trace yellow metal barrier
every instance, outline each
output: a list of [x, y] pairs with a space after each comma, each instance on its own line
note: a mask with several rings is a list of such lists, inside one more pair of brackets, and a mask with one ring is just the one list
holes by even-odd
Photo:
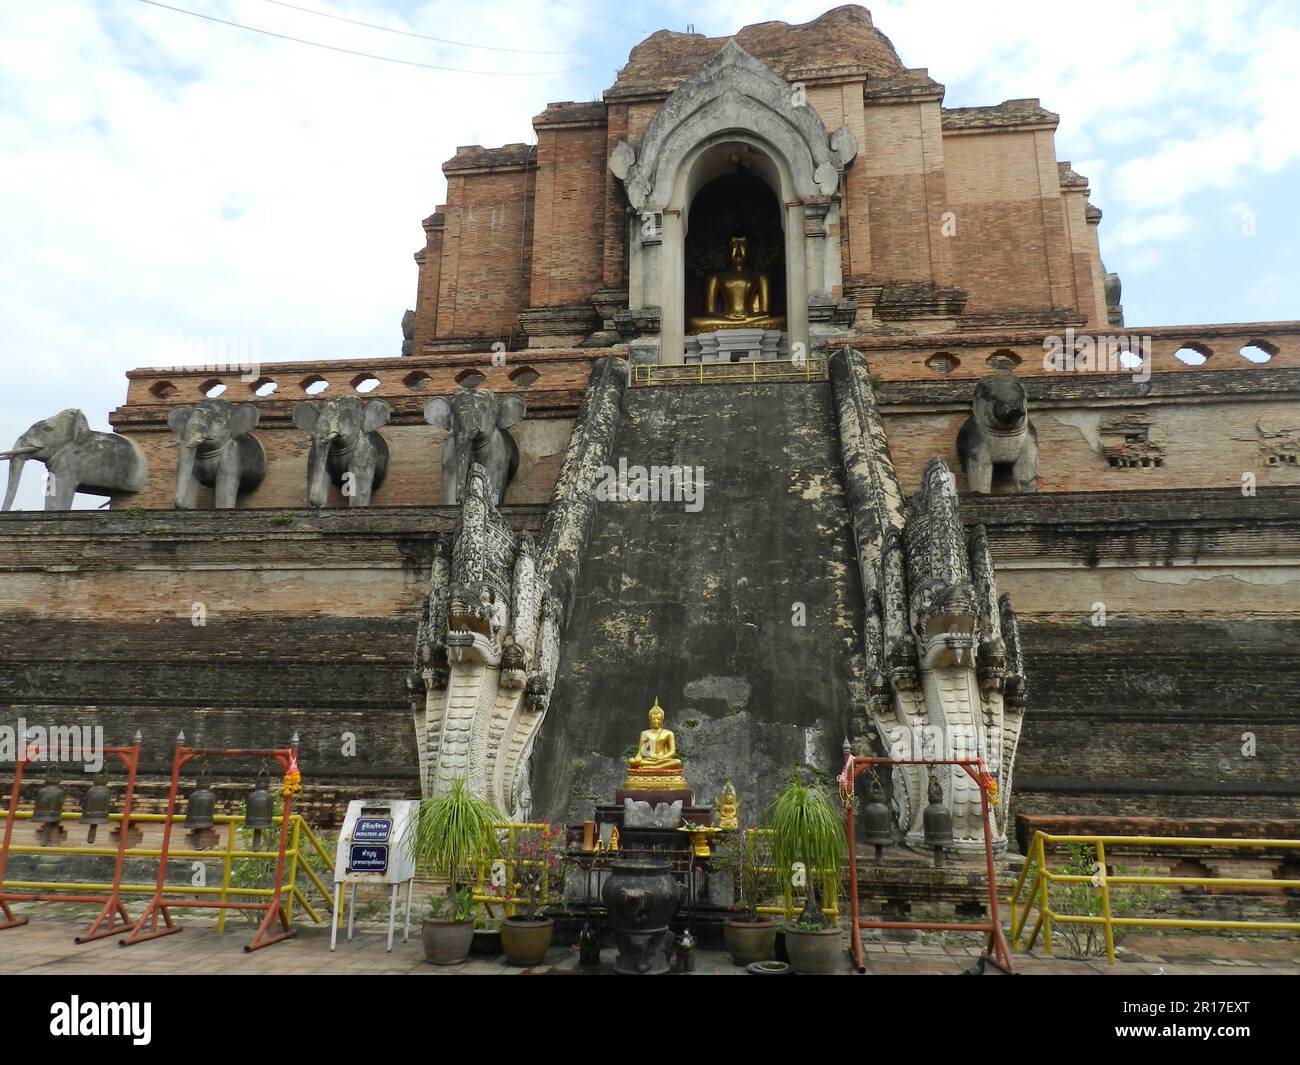
[[[1263, 921], [1172, 918], [1117, 917], [1112, 914], [1111, 885], [1253, 887], [1288, 889], [1300, 888], [1300, 880], [1254, 878], [1112, 875], [1107, 872], [1106, 846], [1188, 847], [1257, 849], [1266, 848], [1300, 849], [1300, 840], [1169, 837], [1055, 835], [1037, 831], [1029, 849], [1029, 856], [1011, 894], [1011, 942], [1018, 949], [1030, 950], [1041, 932], [1045, 952], [1052, 954], [1052, 924], [1103, 925], [1108, 963], [1114, 963], [1114, 927], [1131, 927], [1300, 931], [1300, 921]], [[1100, 892], [1101, 915], [1062, 914], [1051, 909], [1049, 885], [1057, 883], [1090, 885]], [[1056, 873], [1047, 868], [1047, 846], [1078, 844], [1093, 846], [1096, 857], [1096, 872], [1091, 875]], [[1022, 932], [1030, 914], [1037, 907], [1038, 917], [1025, 946], [1021, 946]], [[1031, 868], [1035, 871], [1032, 883], [1028, 880]]]
[[826, 359], [805, 357], [801, 359], [756, 360], [733, 363], [716, 362], [678, 365], [650, 364], [637, 364], [632, 367], [632, 385], [639, 386], [686, 384], [763, 382], [768, 381], [804, 381], [823, 380], [827, 378]]
[[[235, 843], [244, 821], [244, 816], [216, 815], [213, 821], [226, 827], [225, 850], [169, 849], [169, 859], [222, 860], [222, 878], [219, 886], [168, 887], [169, 892], [182, 891], [196, 895], [216, 895], [224, 903], [231, 895], [267, 899], [275, 893], [273, 888], [243, 887], [231, 884], [235, 859], [275, 862], [279, 848], [261, 851], [236, 849]], [[308, 900], [298, 882], [298, 872], [303, 872], [325, 900], [326, 908], [332, 910], [332, 895], [308, 860], [314, 852], [332, 876], [333, 857], [327, 854], [319, 839], [299, 814], [291, 817], [290, 847], [286, 852], [286, 876], [283, 890], [286, 914], [291, 920], [294, 903], [298, 902], [316, 924], [321, 924], [321, 916]], [[109, 894], [112, 883], [76, 882], [50, 882], [5, 880], [0, 887], [18, 893], [73, 891]], [[12, 843], [9, 849], [11, 854], [59, 855], [117, 857], [117, 847], [75, 846], [47, 846]], [[152, 877], [147, 884], [121, 883], [118, 890], [124, 894], [152, 895], [156, 890], [156, 881]], [[128, 847], [124, 852], [124, 858], [160, 858], [160, 848]], [[160, 824], [166, 821], [165, 815], [132, 812], [130, 825]], [[217, 932], [224, 932], [227, 910], [219, 910]], [[80, 821], [81, 813], [64, 813], [62, 821]], [[18, 810], [16, 820], [30, 820], [32, 811]], [[121, 814], [110, 814], [110, 821], [120, 824]], [[283, 819], [277, 815], [271, 821], [278, 826]], [[306, 852], [301, 848], [304, 835], [308, 845]]]

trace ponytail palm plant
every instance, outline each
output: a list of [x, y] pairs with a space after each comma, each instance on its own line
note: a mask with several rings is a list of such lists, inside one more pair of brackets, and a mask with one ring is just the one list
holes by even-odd
[[410, 840], [417, 866], [425, 865], [447, 880], [449, 895], [455, 896], [458, 890], [473, 884], [475, 863], [488, 859], [495, 849], [498, 814], [491, 804], [470, 790], [464, 779], [455, 779], [445, 793], [421, 801]]
[[774, 863], [783, 876], [788, 878], [794, 862], [803, 862], [808, 886], [805, 906], [796, 924], [824, 927], [829, 923], [819, 901], [819, 880], [821, 898], [835, 899], [838, 891], [840, 872], [847, 858], [846, 828], [835, 800], [823, 786], [805, 783], [800, 771], [795, 770], [769, 808], [766, 819], [772, 831], [772, 850]]

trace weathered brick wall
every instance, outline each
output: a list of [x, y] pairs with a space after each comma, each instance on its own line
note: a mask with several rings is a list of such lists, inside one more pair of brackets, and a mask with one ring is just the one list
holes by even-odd
[[423, 225], [426, 236], [426, 246], [415, 254], [418, 271], [415, 317], [412, 339], [412, 354], [418, 354], [436, 333], [442, 262], [443, 238], [445, 230], [445, 207], [440, 207], [434, 214], [425, 219]]
[[[415, 784], [415, 749], [405, 684], [436, 531], [450, 532], [458, 515], [454, 507], [373, 511], [5, 515], [0, 526], [0, 721], [9, 726], [20, 716], [30, 725], [100, 725], [107, 744], [127, 743], [137, 728], [143, 733], [145, 804], [155, 806], [164, 788], [175, 733], [183, 728], [191, 745], [250, 748], [285, 745], [295, 730], [300, 734], [308, 811], [319, 822], [330, 823], [349, 798], [371, 794], [401, 796]], [[508, 507], [505, 516], [517, 528], [540, 530], [542, 507]], [[251, 784], [255, 766], [213, 764], [213, 779]], [[193, 624], [200, 604], [204, 625]]]
[[604, 253], [607, 131], [604, 105], [553, 105], [533, 122], [538, 141], [531, 289], [531, 305], [538, 307], [582, 303], [604, 282]]
[[924, 150], [924, 109], [932, 109], [937, 119], [938, 103], [928, 102], [881, 102], [864, 110], [865, 143], [851, 170], [862, 169], [862, 177], [854, 174], [850, 180], [865, 192], [866, 203], [858, 201], [856, 210], [866, 209], [869, 228], [869, 260], [855, 254], [851, 272], [876, 281], [933, 281], [929, 245], [938, 239], [939, 217], [930, 217], [926, 183], [928, 170], [941, 166], [942, 154], [927, 159]]
[[527, 145], [511, 145], [491, 151], [478, 148], [458, 150], [457, 156], [444, 165], [448, 185], [436, 325], [432, 333], [436, 337], [491, 337], [505, 341], [518, 331], [517, 315], [529, 305], [529, 281], [531, 265], [535, 159]]
[[[1051, 189], [1052, 209], [1048, 213], [1040, 175], [1039, 132], [1031, 130], [948, 133], [943, 137], [943, 158], [947, 190], [947, 208], [954, 216], [956, 235], [935, 238], [950, 241], [955, 259], [955, 285], [969, 293], [966, 312], [983, 313], [1010, 308], [1075, 307], [1072, 266], [1068, 257], [1054, 256], [1063, 237], [1059, 188]], [[1065, 299], [1054, 275], [1069, 272], [1069, 297]], [[1056, 222], [1055, 241], [1048, 241], [1052, 222]], [[1055, 183], [1055, 158], [1051, 160], [1051, 177]]]

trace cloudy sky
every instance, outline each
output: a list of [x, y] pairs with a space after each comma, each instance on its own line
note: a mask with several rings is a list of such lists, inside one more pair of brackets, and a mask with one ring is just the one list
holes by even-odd
[[[723, 36], [752, 21], [807, 21], [831, 6], [829, 0], [620, 2], [540, 0], [169, 0], [169, 5], [258, 29], [404, 62], [342, 54], [188, 15], [140, 0], [43, 0], [0, 5], [0, 367], [0, 440], [6, 445], [37, 418], [77, 405], [99, 429], [125, 397], [124, 370], [162, 363], [179, 338], [256, 337], [264, 361], [397, 355], [402, 311], [413, 304], [421, 221], [445, 195], [440, 165], [460, 145], [532, 140], [530, 120], [548, 101], [598, 99], [635, 42], [658, 27]], [[1095, 1], [1085, 6], [1050, 0], [892, 0], [867, 5], [908, 66], [924, 67], [947, 88], [948, 107], [1034, 96], [1062, 116], [1056, 151], [1091, 180], [1107, 267], [1123, 275], [1126, 316], [1132, 326], [1300, 318], [1300, 231], [1290, 193], [1299, 186], [1300, 6], [1290, 0]], [[17, 505], [40, 507], [40, 477], [33, 468]], [[445, 43], [368, 28], [320, 12], [458, 43]]]

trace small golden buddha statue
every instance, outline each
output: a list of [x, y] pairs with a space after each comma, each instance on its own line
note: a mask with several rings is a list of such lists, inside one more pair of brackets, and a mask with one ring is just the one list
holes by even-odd
[[738, 819], [739, 801], [735, 788], [731, 782], [727, 782], [720, 793], [718, 801], [719, 809], [719, 828], [725, 830], [737, 830], [739, 826]]
[[747, 237], [733, 236], [730, 240], [730, 256], [732, 268], [710, 276], [707, 282], [704, 315], [689, 319], [688, 326], [690, 332], [706, 332], [730, 328], [785, 329], [785, 317], [770, 315], [770, 286], [767, 274], [746, 268], [747, 252]]
[[663, 727], [665, 714], [656, 699], [648, 714], [650, 727], [640, 733], [636, 755], [628, 759], [629, 770], [625, 787], [631, 790], [679, 790], [687, 787], [682, 770], [682, 760], [676, 756], [675, 737], [672, 731]]

